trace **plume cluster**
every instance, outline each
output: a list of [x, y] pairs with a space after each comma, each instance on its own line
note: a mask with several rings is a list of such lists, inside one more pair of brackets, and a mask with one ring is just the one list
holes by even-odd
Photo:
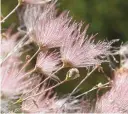
[[59, 47], [60, 49], [60, 53], [62, 62], [64, 67], [88, 67], [98, 65], [102, 63], [103, 62], [109, 62], [106, 60], [107, 56], [112, 55], [111, 51], [112, 47], [111, 45], [118, 40], [109, 41], [111, 42], [103, 41], [95, 42], [95, 35], [90, 36], [86, 35], [88, 27], [88, 25], [87, 25], [82, 32], [83, 23], [81, 22], [82, 23], [73, 22], [72, 18], [70, 17], [68, 12], [62, 12], [62, 13], [58, 15], [55, 6], [55, 2], [53, 2], [49, 4], [42, 7], [39, 5], [35, 7], [31, 7], [31, 5], [27, 5], [24, 17], [24, 21], [27, 28], [27, 30], [32, 29], [33, 33], [32, 40], [33, 38], [33, 42], [36, 42], [43, 52], [51, 48], [54, 48]]
[[[2, 57], [10, 55], [5, 61], [1, 64], [2, 72], [2, 86], [1, 93], [2, 91], [2, 96], [6, 96], [12, 99], [19, 99], [15, 103], [20, 103], [22, 111], [26, 113], [84, 113], [91, 112], [91, 108], [90, 103], [85, 100], [77, 99], [72, 96], [69, 99], [69, 95], [58, 97], [58, 94], [52, 89], [66, 81], [73, 80], [80, 77], [79, 68], [85, 68], [89, 69], [90, 67], [94, 68], [96, 66], [100, 65], [104, 62], [109, 62], [106, 58], [114, 53], [110, 50], [114, 49], [112, 45], [114, 43], [118, 40], [106, 41], [96, 41], [95, 38], [97, 34], [91, 36], [87, 35], [87, 30], [89, 25], [84, 26], [83, 22], [79, 23], [75, 21], [69, 16], [69, 12], [65, 11], [59, 14], [56, 7], [56, 1], [46, 0], [40, 1], [42, 0], [33, 1], [35, 0], [24, 0], [21, 2], [25, 3], [23, 7], [23, 21], [26, 28], [25, 34], [26, 33], [29, 41], [30, 40], [32, 44], [37, 46], [38, 48], [37, 52], [33, 55], [29, 57], [25, 62], [21, 61], [19, 52], [9, 55], [11, 49], [12, 51], [17, 44], [17, 39], [20, 35], [18, 31], [15, 35], [11, 35], [11, 32], [6, 33], [7, 38], [2, 38], [2, 42], [1, 46], [2, 50]], [[123, 98], [123, 96], [127, 96], [127, 88], [124, 87], [127, 85], [127, 70], [121, 74], [117, 72], [111, 90], [98, 100], [96, 106], [96, 112], [105, 112], [108, 110], [115, 112], [125, 112], [127, 106], [128, 100]], [[61, 69], [69, 67], [70, 69], [62, 82], [57, 76], [58, 70], [59, 72]], [[34, 69], [26, 72], [26, 68], [28, 64], [30, 64], [34, 57], [36, 60]], [[51, 79], [55, 79], [54, 78], [59, 79], [60, 83], [55, 84], [51, 87]], [[116, 107], [123, 101], [122, 107]], [[111, 103], [116, 101], [115, 106]], [[123, 92], [121, 92], [123, 87], [125, 88]], [[114, 109], [110, 110], [113, 105]], [[101, 108], [102, 101], [104, 103]], [[119, 93], [120, 95], [121, 98], [119, 98]], [[8, 44], [10, 46], [8, 49]], [[108, 104], [106, 103], [108, 100]]]
[[128, 59], [127, 55], [128, 53], [127, 48], [128, 50], [128, 45], [126, 44], [124, 45], [122, 45], [120, 49], [117, 53], [119, 53], [121, 57], [121, 64], [120, 69], [116, 69], [116, 71], [114, 73], [114, 79], [112, 81], [111, 89], [100, 98], [97, 100], [96, 107], [95, 111], [99, 113], [128, 113], [128, 84]]
[[128, 85], [127, 87], [128, 83], [128, 69], [123, 69], [125, 68], [121, 69], [120, 69], [115, 72], [114, 79], [112, 84], [112, 88], [99, 99], [98, 100], [96, 104], [96, 112], [101, 113], [128, 113], [128, 105], [127, 107], [128, 101]]

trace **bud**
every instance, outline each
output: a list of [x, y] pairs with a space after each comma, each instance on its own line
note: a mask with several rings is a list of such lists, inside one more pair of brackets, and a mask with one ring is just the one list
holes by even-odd
[[69, 70], [66, 75], [66, 79], [64, 80], [73, 80], [79, 77], [80, 77], [79, 70], [77, 68], [73, 68]]

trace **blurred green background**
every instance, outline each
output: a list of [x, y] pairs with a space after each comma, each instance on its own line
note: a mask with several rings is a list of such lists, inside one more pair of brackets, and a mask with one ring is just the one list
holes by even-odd
[[[73, 16], [74, 20], [81, 21], [85, 22], [85, 25], [89, 23], [90, 25], [88, 32], [88, 34], [97, 33], [98, 33], [97, 39], [105, 39], [107, 38], [108, 40], [115, 39], [119, 39], [124, 42], [128, 41], [128, 29], [127, 31], [128, 23], [128, 0], [58, 0], [58, 7], [60, 10], [61, 11], [66, 10], [70, 10], [70, 15]], [[106, 67], [108, 67], [108, 65], [103, 65], [105, 66], [104, 69], [106, 74], [100, 73], [96, 71], [83, 85], [84, 89], [81, 91], [83, 91], [87, 90], [95, 85], [100, 82], [104, 83], [106, 80], [107, 79], [103, 76], [106, 75], [110, 75], [110, 69]], [[78, 84], [78, 82], [86, 76], [86, 70], [84, 69], [80, 69], [81, 73], [81, 78], [74, 80], [63, 85], [58, 88], [58, 89], [60, 92], [61, 93], [66, 93], [70, 91], [74, 88], [74, 86]], [[2, 12], [3, 16], [5, 16], [16, 6], [17, 2], [17, 0], [2, 0]], [[8, 27], [13, 23], [16, 23], [17, 27], [19, 25], [18, 20], [17, 12], [7, 19], [6, 23], [3, 24], [3, 28], [1, 29], [5, 29]], [[67, 70], [68, 72], [68, 69], [65, 69], [59, 72], [61, 78], [65, 77], [66, 73]]]

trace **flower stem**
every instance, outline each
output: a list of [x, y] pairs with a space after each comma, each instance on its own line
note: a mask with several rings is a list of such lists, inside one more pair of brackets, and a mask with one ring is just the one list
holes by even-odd
[[27, 94], [31, 92], [42, 84], [47, 81], [50, 77], [51, 76], [48, 77], [43, 81], [40, 83], [35, 87], [25, 94]]
[[45, 89], [45, 90], [38, 93], [34, 95], [28, 97], [22, 100], [24, 101], [31, 98], [39, 95], [52, 89], [59, 86], [60, 85], [68, 81], [66, 80], [64, 80], [59, 83], [47, 89]]
[[99, 87], [100, 86], [95, 86], [91, 89], [75, 97], [75, 99], [76, 99], [82, 96], [87, 94], [92, 91], [98, 89], [99, 88], [108, 87], [110, 86], [106, 86], [110, 84], [108, 81], [107, 83], [106, 83]]
[[[38, 87], [49, 79], [53, 77], [49, 76], [44, 80], [31, 90], [30, 91], [25, 94], [27, 94], [31, 92]], [[56, 72], [52, 73], [54, 74], [61, 70], [63, 67], [59, 68]], [[29, 72], [28, 71], [28, 73], [29, 73]]]
[[86, 77], [78, 84], [70, 94], [69, 97], [74, 93], [85, 80], [99, 67], [95, 67], [92, 71], [88, 73]]
[[18, 8], [21, 4], [21, 2], [19, 0], [18, 3], [14, 9], [5, 17], [1, 20], [3, 21], [0, 21], [0, 23], [4, 23], [6, 19], [8, 19]]
[[21, 76], [24, 77], [31, 74], [36, 71], [36, 68], [33, 69], [27, 72], [23, 75]]
[[38, 53], [40, 51], [40, 47], [39, 47], [35, 54], [31, 57], [21, 69], [17, 75], [18, 76], [22, 71], [31, 61]]

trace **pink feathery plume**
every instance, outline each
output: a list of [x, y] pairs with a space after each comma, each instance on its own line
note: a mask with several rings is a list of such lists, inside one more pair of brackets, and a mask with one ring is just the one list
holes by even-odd
[[1, 55], [3, 59], [11, 50], [13, 50], [14, 46], [15, 48], [16, 42], [16, 41], [20, 35], [20, 33], [19, 32], [12, 34], [12, 28], [13, 30], [12, 26], [4, 33], [3, 33], [2, 37], [3, 35], [0, 46], [1, 48]]
[[32, 34], [33, 30], [35, 25], [38, 20], [38, 19], [41, 15], [42, 13], [42, 9], [40, 5], [27, 4], [25, 7], [24, 16], [23, 17], [24, 25], [26, 26], [27, 32], [27, 33]]
[[37, 58], [36, 67], [36, 68], [40, 70], [43, 74], [50, 75], [54, 72], [58, 70], [60, 68], [61, 60], [59, 52], [53, 51], [54, 52], [50, 52], [46, 51], [48, 52], [40, 52]]
[[114, 79], [112, 84], [112, 88], [100, 98], [97, 101], [96, 105], [95, 112], [102, 113], [128, 113], [128, 69], [122, 68], [120, 69], [118, 69], [115, 73]]
[[12, 65], [13, 64], [10, 64], [5, 66], [3, 65], [1, 69], [2, 69], [2, 74], [1, 72], [2, 80], [1, 87], [1, 91], [3, 94], [3, 95], [7, 96], [11, 97], [9, 96], [14, 97], [16, 95], [17, 95], [21, 94], [20, 89], [19, 89], [21, 81], [20, 80], [22, 79], [21, 76], [22, 75], [24, 74], [22, 72], [21, 75], [17, 77], [16, 76], [19, 70], [17, 64], [16, 63]]
[[121, 65], [120, 63], [121, 67], [126, 68], [128, 69], [128, 55], [127, 57], [128, 53], [128, 42], [127, 42], [121, 46], [119, 51], [117, 51], [117, 54], [119, 54], [121, 59]]
[[54, 4], [56, 4], [52, 2], [51, 4], [47, 4], [43, 6], [41, 5], [27, 4], [25, 6], [22, 11], [23, 15], [23, 20], [25, 27], [26, 25], [27, 33], [30, 33], [28, 34], [33, 35], [33, 31], [35, 27], [35, 26], [41, 17], [45, 18], [49, 18], [48, 17], [49, 14], [47, 13], [52, 12], [50, 13], [51, 15], [50, 14], [51, 18], [56, 13], [54, 7], [55, 9]]
[[13, 26], [10, 26], [7, 30], [7, 32], [6, 30], [4, 34], [3, 32], [3, 34], [0, 46], [1, 50], [0, 54], [1, 52], [1, 58], [0, 62], [2, 63], [1, 67], [2, 71], [4, 68], [5, 71], [3, 72], [7, 72], [6, 69], [7, 68], [8, 70], [9, 65], [10, 65], [15, 62], [16, 63], [20, 62], [19, 61], [19, 57], [18, 59], [19, 55], [20, 54], [16, 53], [15, 54], [11, 52], [14, 50], [17, 51], [17, 49], [15, 47], [17, 43], [17, 40], [21, 34], [19, 32], [12, 34]]
[[42, 5], [27, 5], [24, 14], [24, 22], [27, 29], [27, 32], [31, 32], [31, 36], [34, 42], [36, 42], [40, 47], [45, 48], [51, 48], [60, 47], [65, 38], [68, 37], [68, 36], [70, 33], [68, 29], [70, 24], [71, 18], [68, 17], [68, 12], [64, 12], [59, 15], [57, 15], [57, 11], [55, 5], [56, 1], [54, 1], [49, 4], [47, 4], [42, 7], [40, 6]]
[[[33, 87], [37, 86], [35, 85], [32, 86], [32, 84], [35, 82], [33, 81], [39, 80], [39, 76], [33, 77], [29, 75], [27, 75], [26, 77], [25, 72], [22, 71], [17, 77], [17, 73], [18, 74], [20, 69], [19, 68], [19, 64], [20, 66], [19, 62], [15, 62], [14, 64], [14, 60], [13, 62], [8, 64], [9, 65], [2, 65], [1, 68], [2, 69], [1, 74], [1, 91], [2, 95], [13, 99], [14, 97], [14, 99], [18, 97], [19, 95], [24, 94], [28, 91], [32, 89]], [[36, 84], [38, 84], [37, 82]], [[30, 88], [31, 86], [32, 88]]]
[[[35, 35], [35, 39], [39, 46], [43, 48], [52, 48], [59, 47], [63, 44], [62, 43], [67, 36], [68, 38], [69, 30], [68, 31], [69, 24], [71, 20], [72, 19], [68, 18], [68, 13], [64, 12], [62, 13], [58, 16], [54, 15], [56, 14], [55, 6], [52, 7], [50, 11], [48, 11], [50, 7], [48, 7], [47, 6], [46, 11], [44, 11], [44, 15], [40, 17], [40, 18], [35, 26], [35, 30], [34, 31]], [[49, 12], [47, 13], [46, 14], [45, 12]], [[51, 5], [53, 5], [52, 3]]]
[[86, 34], [88, 28], [88, 24], [85, 28], [83, 32], [81, 32], [82, 25], [83, 25], [82, 23], [78, 24], [74, 22], [70, 28], [69, 27], [69, 32], [71, 28], [71, 32], [70, 34], [65, 40], [60, 50], [61, 52], [62, 60], [65, 67], [88, 67], [92, 66], [99, 65], [103, 62], [104, 62], [108, 61], [106, 59], [107, 56], [112, 54], [112, 52], [110, 51], [112, 48], [111, 44], [112, 45], [116, 40], [110, 41], [111, 42], [100, 41], [97, 43], [93, 42], [95, 41], [94, 39], [95, 35], [93, 35], [90, 37], [87, 35]]

